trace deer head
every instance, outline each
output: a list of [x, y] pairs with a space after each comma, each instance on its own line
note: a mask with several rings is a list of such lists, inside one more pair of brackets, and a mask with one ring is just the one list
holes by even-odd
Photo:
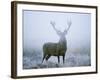
[[53, 21], [51, 21], [50, 24], [51, 24], [53, 28], [59, 36], [65, 36], [68, 32], [71, 26], [72, 22], [71, 21], [67, 21], [68, 28], [66, 29], [62, 32], [55, 27], [56, 23]]
[[60, 37], [59, 42], [59, 44], [66, 46], [66, 37], [65, 37], [69, 30], [71, 26], [72, 22], [71, 21], [67, 21], [68, 28], [66, 29], [62, 32], [60, 30], [56, 29], [55, 24], [56, 26], [55, 22], [52, 21], [50, 22], [53, 27], [53, 28]]

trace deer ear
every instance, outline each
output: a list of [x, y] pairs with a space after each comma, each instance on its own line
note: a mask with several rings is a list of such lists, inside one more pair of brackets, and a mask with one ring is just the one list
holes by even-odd
[[65, 29], [63, 33], [66, 34], [67, 34], [67, 30]]

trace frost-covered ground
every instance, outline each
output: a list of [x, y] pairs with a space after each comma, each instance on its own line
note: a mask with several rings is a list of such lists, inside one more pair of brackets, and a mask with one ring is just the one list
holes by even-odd
[[23, 59], [23, 69], [33, 69], [46, 68], [50, 68], [65, 67], [71, 67], [86, 66], [90, 66], [91, 64], [91, 60], [90, 62], [91, 58], [90, 60], [90, 55], [86, 53], [73, 53], [67, 52], [65, 58], [65, 62], [63, 65], [62, 57], [60, 57], [60, 62], [58, 65], [58, 61], [57, 57], [51, 56], [53, 57], [50, 57], [48, 61], [43, 60], [45, 61], [42, 63], [43, 53], [42, 52], [37, 50], [38, 51], [29, 52], [25, 51], [27, 52], [24, 52]]

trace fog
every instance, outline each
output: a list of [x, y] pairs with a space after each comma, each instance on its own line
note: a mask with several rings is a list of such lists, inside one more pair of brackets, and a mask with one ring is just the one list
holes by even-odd
[[40, 51], [41, 56], [42, 58], [43, 53], [42, 48], [44, 43], [51, 42], [57, 43], [59, 40], [59, 36], [58, 36], [50, 23], [50, 21], [55, 21], [56, 25], [56, 28], [61, 31], [63, 32], [64, 30], [68, 28], [67, 21], [71, 20], [72, 24], [66, 36], [68, 51], [65, 53], [85, 53], [89, 54], [89, 59], [90, 57], [90, 48], [91, 44], [90, 46], [91, 40], [91, 14], [85, 13], [79, 13], [63, 12], [53, 12], [47, 11], [49, 12], [43, 11], [35, 11], [23, 10], [23, 50], [24, 48], [23, 55], [24, 53], [28, 55], [31, 53], [31, 54], [35, 54], [33, 53], [35, 50]]

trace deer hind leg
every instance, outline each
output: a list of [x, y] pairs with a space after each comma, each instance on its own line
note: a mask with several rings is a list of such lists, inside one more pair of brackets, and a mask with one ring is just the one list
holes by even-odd
[[44, 60], [45, 59], [46, 55], [44, 55], [42, 60], [42, 64]]
[[63, 65], [65, 62], [65, 55], [63, 55]]
[[48, 55], [46, 57], [46, 61], [48, 61], [48, 59], [52, 56]]

